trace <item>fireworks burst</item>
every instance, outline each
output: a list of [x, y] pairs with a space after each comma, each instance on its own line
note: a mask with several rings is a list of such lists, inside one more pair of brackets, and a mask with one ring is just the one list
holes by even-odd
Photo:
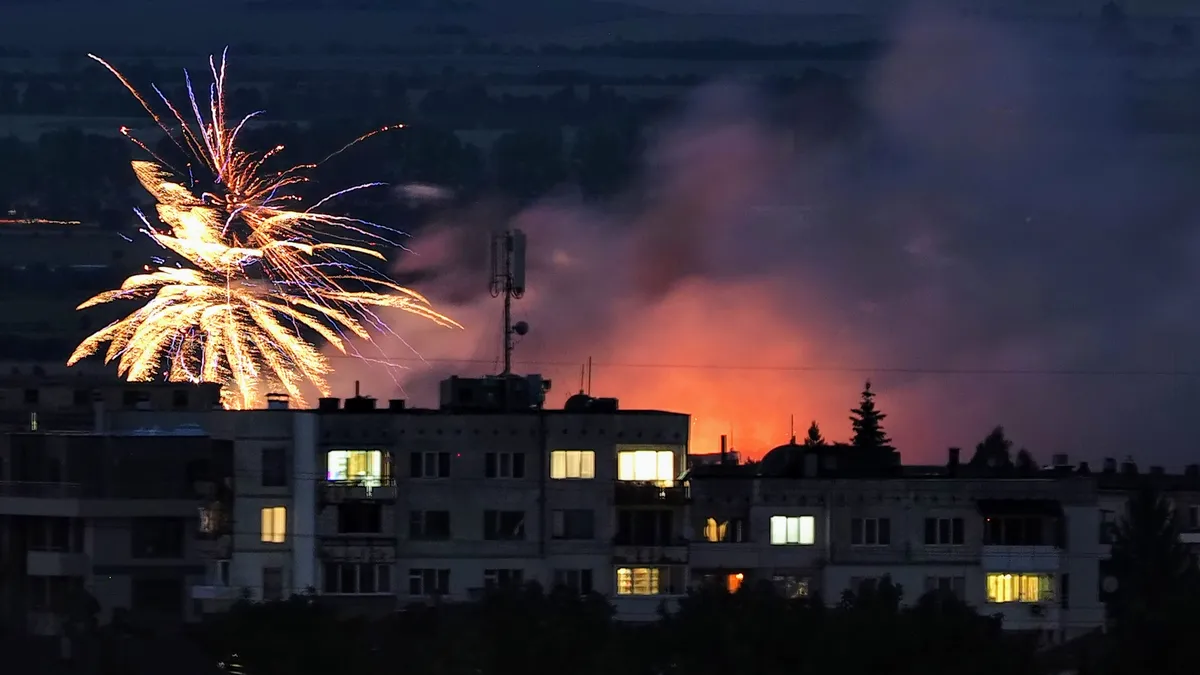
[[[159, 126], [189, 158], [187, 172], [176, 170], [123, 127], [121, 131], [152, 159], [131, 163], [138, 181], [154, 197], [159, 226], [143, 216], [143, 232], [184, 262], [174, 267], [158, 266], [128, 278], [119, 289], [101, 293], [77, 307], [82, 309], [119, 300], [142, 300], [142, 307], [87, 337], [70, 356], [68, 366], [95, 353], [106, 343], [105, 362], [116, 361], [121, 375], [131, 381], [147, 381], [162, 373], [171, 381], [221, 382], [225, 407], [242, 408], [258, 406], [267, 386], [278, 385], [303, 404], [305, 382], [328, 396], [329, 361], [305, 335], [317, 335], [345, 354], [348, 336], [371, 340], [369, 329], [389, 330], [374, 310], [392, 307], [455, 329], [462, 326], [435, 310], [424, 297], [387, 279], [362, 260], [386, 260], [376, 247], [394, 247], [387, 229], [359, 219], [317, 212], [332, 199], [374, 183], [339, 191], [305, 209], [293, 193], [315, 164], [298, 165], [282, 171], [268, 172], [263, 165], [283, 149], [280, 145], [263, 154], [239, 149], [237, 136], [257, 112], [230, 124], [225, 105], [226, 60], [209, 59], [212, 76], [207, 114], [203, 113], [189, 78], [186, 84], [192, 121], [158, 89], [154, 89], [168, 113], [161, 115], [121, 73], [102, 59], [89, 54], [120, 80]], [[191, 177], [197, 168], [210, 173], [215, 187], [209, 191], [197, 190]], [[368, 133], [329, 156], [333, 156], [387, 128]]]

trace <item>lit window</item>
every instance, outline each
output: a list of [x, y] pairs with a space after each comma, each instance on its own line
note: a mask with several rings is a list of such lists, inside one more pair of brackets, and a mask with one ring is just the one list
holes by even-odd
[[674, 452], [670, 450], [633, 450], [618, 452], [618, 480], [626, 481], [653, 482], [664, 487], [672, 485], [676, 477]]
[[261, 513], [261, 541], [265, 543], [284, 543], [286, 536], [286, 507], [280, 506], [262, 508]]
[[390, 469], [385, 461], [383, 452], [379, 450], [337, 450], [328, 452], [327, 461], [327, 480], [331, 482], [344, 482], [371, 487], [378, 487], [390, 481]]
[[714, 543], [724, 541], [726, 537], [729, 523], [725, 522], [718, 523], [715, 518], [708, 518], [704, 530], [704, 540]]
[[729, 593], [735, 593], [740, 589], [744, 581], [744, 573], [727, 574], [726, 587]]
[[591, 450], [553, 450], [551, 454], [551, 479], [595, 479], [595, 452]]
[[773, 516], [770, 520], [770, 536], [772, 545], [813, 545], [815, 541], [815, 518], [811, 516]]
[[1009, 603], [1013, 602], [1030, 603], [1036, 603], [1051, 600], [1053, 592], [1053, 577], [1048, 574], [1029, 574], [989, 573], [986, 578], [987, 588], [987, 602], [992, 603]]
[[617, 568], [617, 595], [659, 595], [661, 569], [652, 567], [644, 568]]

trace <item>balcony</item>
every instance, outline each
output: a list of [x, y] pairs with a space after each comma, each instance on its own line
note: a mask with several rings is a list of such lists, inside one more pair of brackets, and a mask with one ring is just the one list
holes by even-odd
[[1023, 572], [1058, 572], [1061, 564], [1061, 550], [1053, 545], [983, 545], [981, 553], [981, 565], [984, 571], [1002, 571], [1019, 570]]
[[31, 551], [26, 554], [26, 575], [32, 577], [80, 577], [87, 576], [90, 570], [90, 558], [85, 554], [76, 552], [58, 551]]
[[617, 481], [614, 488], [615, 503], [622, 506], [643, 505], [684, 505], [690, 500], [690, 489], [688, 485], [679, 483], [669, 486], [662, 486], [654, 482]]
[[221, 584], [210, 584], [206, 585], [195, 585], [191, 587], [191, 597], [193, 600], [210, 601], [234, 601], [239, 599], [242, 594], [242, 589], [232, 586]]
[[30, 481], [0, 481], [0, 498], [26, 498], [49, 499], [78, 499], [83, 491], [81, 485], [73, 483]]
[[663, 543], [647, 544], [637, 544], [619, 539], [614, 539], [613, 562], [617, 564], [666, 564], [687, 563], [689, 559], [688, 541], [681, 539], [671, 540]]
[[341, 481], [328, 481], [323, 484], [324, 499], [328, 503], [338, 503], [348, 501], [360, 501], [373, 500], [391, 502], [397, 499], [398, 493], [395, 481], [391, 478], [362, 481], [357, 480]]

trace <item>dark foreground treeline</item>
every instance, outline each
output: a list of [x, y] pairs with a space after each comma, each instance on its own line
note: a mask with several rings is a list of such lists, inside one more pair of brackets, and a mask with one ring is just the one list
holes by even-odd
[[666, 675], [763, 675], [849, 673], [933, 675], [1021, 675], [1075, 671], [1092, 675], [1189, 675], [1196, 673], [1194, 639], [1200, 632], [1200, 581], [1195, 558], [1179, 539], [1180, 524], [1168, 502], [1149, 490], [1134, 499], [1113, 532], [1112, 558], [1103, 567], [1118, 583], [1108, 599], [1109, 630], [1081, 638], [1074, 644], [1046, 649], [1037, 636], [1004, 630], [999, 618], [983, 615], [949, 594], [934, 592], [903, 608], [903, 590], [886, 579], [877, 586], [869, 583], [831, 608], [804, 599], [784, 600], [769, 585], [746, 587], [732, 595], [719, 588], [698, 591], [682, 601], [678, 611], [649, 624], [619, 624], [605, 599], [531, 587], [494, 593], [477, 602], [416, 608], [378, 620], [342, 619], [313, 596], [278, 603], [242, 605], [203, 624], [200, 639], [212, 659], [238, 663], [249, 675], [327, 675], [333, 673], [431, 675]]
[[948, 595], [929, 594], [910, 608], [899, 608], [899, 589], [885, 582], [878, 588], [866, 587], [837, 607], [781, 599], [767, 587], [748, 588], [731, 595], [719, 589], [696, 593], [682, 602], [679, 611], [651, 624], [624, 624], [613, 621], [611, 608], [603, 599], [564, 592], [545, 593], [535, 587], [493, 594], [479, 602], [412, 609], [377, 622], [339, 620], [318, 602], [299, 597], [287, 602], [242, 606], [206, 625], [206, 641], [214, 657], [237, 654], [236, 662], [251, 675], [321, 675], [340, 672], [391, 674], [401, 667], [407, 675], [562, 674], [589, 675], [740, 674], [852, 672], [1025, 674], [1035, 665], [1035, 638], [1004, 632], [998, 620], [980, 615]]

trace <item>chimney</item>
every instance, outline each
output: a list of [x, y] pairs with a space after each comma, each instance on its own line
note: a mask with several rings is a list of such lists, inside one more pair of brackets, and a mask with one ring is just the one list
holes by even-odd
[[1090, 467], [1088, 462], [1082, 460], [1078, 466], [1077, 473], [1081, 475], [1090, 475], [1091, 473]]
[[327, 397], [318, 399], [318, 411], [335, 411], [339, 409], [340, 405], [340, 399], [335, 397]]
[[1138, 468], [1132, 457], [1128, 457], [1121, 465], [1121, 472], [1126, 475], [1138, 475]]
[[726, 464], [728, 455], [727, 435], [720, 435], [720, 462], [722, 465]]
[[354, 398], [361, 398], [360, 387], [360, 381], [356, 380], [355, 383], [355, 387]]
[[1054, 454], [1052, 457], [1052, 465], [1056, 468], [1069, 466], [1069, 456], [1066, 454]]
[[287, 394], [275, 393], [269, 393], [266, 397], [268, 410], [285, 410], [290, 408], [290, 398]]
[[1160, 466], [1152, 466], [1148, 469], [1151, 475], [1160, 476], [1165, 475], [1165, 471], [1164, 467]]
[[948, 450], [948, 460], [947, 464], [948, 472], [952, 477], [957, 474], [960, 464], [961, 449], [957, 447], [950, 447]]
[[401, 411], [406, 409], [406, 399], [390, 399], [388, 403], [388, 409], [394, 411]]
[[1105, 458], [1103, 462], [1103, 473], [1115, 473], [1117, 470], [1117, 463], [1115, 458]]

